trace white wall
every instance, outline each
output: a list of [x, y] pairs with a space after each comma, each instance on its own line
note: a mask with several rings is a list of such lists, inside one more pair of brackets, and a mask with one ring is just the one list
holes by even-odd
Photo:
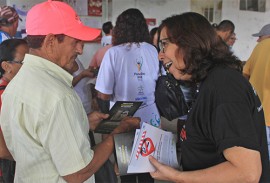
[[249, 57], [253, 49], [257, 43], [256, 41], [257, 39], [256, 37], [252, 37], [252, 34], [255, 33], [259, 32], [262, 27], [266, 24], [270, 24], [270, 1], [268, 0], [266, 2], [266, 12], [241, 11], [239, 9], [239, 0], [223, 0], [222, 15], [222, 19], [228, 19], [234, 22], [236, 29], [235, 31], [237, 35], [237, 39], [235, 44], [233, 47], [235, 53], [241, 60], [246, 61]]
[[0, 6], [6, 5], [6, 0], [0, 0]]
[[[117, 16], [123, 12], [125, 10], [129, 8], [138, 8], [144, 14], [145, 18], [156, 18], [157, 26], [161, 23], [162, 20], [174, 14], [178, 14], [182, 12], [189, 11], [190, 11], [190, 1], [188, 0], [113, 0], [112, 12], [112, 21], [115, 22], [117, 18]], [[149, 27], [149, 29], [153, 28], [154, 27]]]

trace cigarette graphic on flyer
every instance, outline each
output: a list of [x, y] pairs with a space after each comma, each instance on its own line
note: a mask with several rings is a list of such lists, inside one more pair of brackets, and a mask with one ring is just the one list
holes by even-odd
[[137, 173], [150, 172], [155, 171], [155, 167], [151, 164], [148, 158], [149, 154], [153, 156], [160, 162], [164, 164], [169, 165], [176, 168], [178, 165], [176, 153], [176, 140], [174, 140], [174, 135], [170, 132], [165, 131], [149, 124], [144, 122], [141, 127], [141, 128], [138, 132], [136, 131], [134, 142], [134, 146], [131, 155], [130, 161], [128, 167], [127, 173]]

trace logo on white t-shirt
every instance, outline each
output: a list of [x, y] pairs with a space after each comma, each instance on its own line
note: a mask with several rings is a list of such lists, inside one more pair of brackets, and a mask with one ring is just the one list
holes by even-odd
[[138, 81], [142, 81], [143, 75], [144, 75], [146, 74], [142, 72], [143, 60], [143, 58], [141, 57], [138, 58], [137, 59], [136, 57], [135, 62], [137, 69], [138, 72], [136, 72], [135, 71], [134, 76], [137, 76]]
[[141, 72], [142, 64], [143, 66], [143, 61], [142, 57], [140, 57], [136, 59], [137, 69], [138, 67], [138, 72]]
[[154, 126], [158, 127], [160, 124], [160, 119], [158, 115], [154, 113], [152, 113], [152, 118], [150, 119], [150, 123], [153, 127]]
[[138, 95], [144, 95], [144, 90], [143, 86], [140, 86], [136, 89], [138, 89]]

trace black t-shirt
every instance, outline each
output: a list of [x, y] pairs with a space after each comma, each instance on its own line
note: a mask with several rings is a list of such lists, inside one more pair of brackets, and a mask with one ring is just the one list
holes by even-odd
[[261, 155], [263, 170], [261, 178], [261, 182], [268, 181], [270, 182], [270, 173], [265, 123], [262, 107], [257, 95], [247, 80], [238, 71], [228, 68], [219, 66], [211, 70], [205, 80], [201, 83], [197, 97], [188, 116], [187, 122], [184, 129], [181, 131], [182, 145], [182, 165], [184, 171], [204, 169], [226, 161], [223, 155], [223, 151], [228, 148], [236, 146], [239, 146], [258, 151], [260, 151]]

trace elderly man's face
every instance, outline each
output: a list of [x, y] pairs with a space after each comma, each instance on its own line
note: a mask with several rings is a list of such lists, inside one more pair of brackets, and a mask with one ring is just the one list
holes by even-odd
[[57, 61], [59, 66], [68, 71], [70, 71], [74, 64], [75, 60], [77, 57], [79, 55], [83, 53], [83, 47], [84, 45], [82, 41], [68, 36], [65, 36], [63, 41], [58, 44], [55, 50], [55, 54], [57, 54], [58, 61]]

